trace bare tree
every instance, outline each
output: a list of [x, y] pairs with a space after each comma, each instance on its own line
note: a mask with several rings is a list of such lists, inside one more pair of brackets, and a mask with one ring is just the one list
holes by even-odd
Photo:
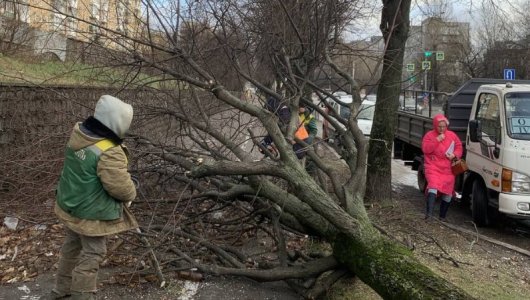
[[[149, 74], [141, 92], [149, 94], [151, 101], [134, 104], [138, 113], [136, 128], [131, 137], [137, 159], [135, 166], [145, 192], [138, 213], [154, 211], [144, 228], [157, 236], [155, 249], [168, 251], [164, 256], [168, 262], [179, 261], [177, 268], [196, 268], [206, 273], [242, 275], [259, 280], [286, 280], [295, 287], [304, 288], [293, 279], [323, 278], [326, 271], [344, 266], [383, 297], [390, 299], [410, 299], [433, 298], [470, 299], [468, 294], [422, 265], [407, 248], [383, 235], [372, 225], [364, 206], [368, 143], [355, 121], [361, 102], [358, 83], [333, 63], [332, 54], [341, 31], [352, 18], [351, 14], [362, 2], [337, 0], [315, 1], [195, 1], [179, 7], [183, 21], [177, 33], [173, 23], [163, 17], [175, 13], [160, 9], [161, 2], [144, 0], [145, 32], [141, 35], [128, 34], [71, 15], [67, 17], [99, 27], [98, 33], [119, 51], [110, 52], [115, 66], [127, 71], [127, 79]], [[380, 24], [387, 44], [375, 123], [383, 123], [383, 118], [393, 119], [397, 108], [404, 43], [407, 35], [410, 1], [385, 1]], [[281, 127], [274, 113], [264, 108], [263, 102], [270, 97], [276, 98], [295, 113], [302, 103], [324, 117], [340, 134], [345, 150], [342, 159], [334, 161], [321, 145], [308, 145], [294, 136], [301, 123], [296, 113], [291, 114], [289, 126]], [[342, 118], [328, 102], [339, 100], [313, 82], [315, 71], [326, 64], [347, 80], [354, 99], [349, 118]], [[251, 231], [264, 232], [271, 236], [277, 249], [273, 263], [255, 263], [233, 245]], [[285, 240], [293, 231], [320, 237], [330, 244], [332, 252], [315, 259], [303, 253], [292, 253]], [[374, 178], [388, 177], [392, 126], [379, 125], [380, 130], [369, 143], [380, 143], [374, 151], [385, 169], [376, 171]], [[264, 158], [257, 150], [268, 151], [259, 144], [265, 133], [271, 137], [280, 156]], [[304, 146], [311, 164], [306, 167], [293, 150], [294, 142]], [[248, 82], [257, 88], [260, 93], [247, 95], [232, 90]], [[315, 290], [303, 291], [308, 298]], [[314, 95], [320, 101], [316, 104], [309, 95]], [[389, 194], [391, 186], [384, 186], [384, 191]], [[173, 208], [161, 211], [158, 205]], [[269, 226], [263, 225], [264, 219], [270, 220]]]
[[367, 194], [374, 199], [385, 199], [391, 193], [391, 153], [398, 107], [401, 87], [401, 72], [403, 64], [404, 51], [409, 29], [409, 21], [410, 1], [383, 1], [383, 9], [381, 19], [380, 28], [385, 40], [385, 51], [383, 62], [382, 76], [377, 94], [378, 101], [376, 108], [370, 142], [370, 151], [368, 157], [368, 169]]
[[10, 55], [24, 53], [31, 47], [34, 38], [33, 31], [29, 26], [27, 22], [28, 16], [27, 6], [24, 5], [24, 1], [19, 0], [17, 1], [3, 1], [0, 5], [0, 52], [5, 55]]
[[482, 76], [496, 78], [501, 77], [505, 68], [512, 68], [516, 70], [517, 79], [524, 79], [530, 77], [530, 70], [525, 62], [530, 54], [528, 47], [528, 39], [529, 33], [527, 24], [528, 16], [528, 4], [523, 2], [518, 5], [516, 1], [514, 2], [508, 2], [506, 6], [500, 6], [493, 2], [484, 2], [479, 11], [479, 29], [477, 30], [478, 42], [475, 47], [481, 50], [483, 57], [481, 68], [483, 71]]
[[[455, 78], [451, 80], [453, 86], [459, 86], [465, 78], [477, 77], [485, 77], [498, 78], [502, 76], [502, 69], [508, 66], [517, 69], [518, 78], [525, 78], [527, 72], [525, 66], [520, 63], [521, 57], [526, 57], [525, 49], [528, 47], [524, 44], [528, 34], [528, 8], [528, 2], [515, 0], [502, 2], [489, 0], [485, 1], [468, 1], [459, 5], [460, 17], [465, 16], [471, 27], [471, 32], [468, 37], [470, 41], [461, 40], [452, 43], [451, 50], [457, 53], [452, 59], [464, 68], [457, 73], [465, 74], [464, 78]], [[457, 3], [443, 0], [436, 3], [433, 8], [444, 7], [442, 11], [430, 8], [431, 3], [425, 2], [424, 17], [438, 17], [445, 21], [451, 21], [455, 16], [446, 12], [455, 12], [451, 7]], [[448, 70], [440, 70], [441, 76]], [[438, 14], [432, 12], [437, 10]], [[451, 67], [457, 69], [456, 65]], [[451, 78], [443, 78], [446, 80]]]

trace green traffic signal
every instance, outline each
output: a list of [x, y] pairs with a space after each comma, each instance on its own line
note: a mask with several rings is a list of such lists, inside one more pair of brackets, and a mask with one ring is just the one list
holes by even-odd
[[424, 53], [425, 57], [429, 57], [432, 56], [433, 52], [431, 51], [424, 51]]

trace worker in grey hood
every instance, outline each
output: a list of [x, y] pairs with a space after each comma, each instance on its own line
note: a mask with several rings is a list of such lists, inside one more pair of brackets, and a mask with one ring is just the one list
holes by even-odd
[[59, 220], [65, 225], [66, 237], [60, 253], [59, 264], [55, 288], [42, 299], [59, 299], [69, 296], [73, 299], [95, 299], [97, 276], [100, 264], [106, 254], [106, 241], [105, 236], [136, 228], [138, 224], [128, 209], [126, 204], [134, 200], [136, 196], [134, 184], [128, 171], [128, 150], [123, 144], [123, 139], [131, 124], [133, 116], [132, 106], [110, 95], [104, 95], [98, 101], [93, 115], [82, 122], [75, 124], [66, 148], [65, 159], [57, 190], [55, 212]]
[[132, 106], [123, 102], [119, 99], [108, 95], [103, 95], [97, 103], [93, 117], [89, 117], [81, 124], [92, 133], [104, 137], [111, 139], [117, 144], [121, 144], [123, 138], [129, 129], [132, 121], [133, 114], [133, 110]]

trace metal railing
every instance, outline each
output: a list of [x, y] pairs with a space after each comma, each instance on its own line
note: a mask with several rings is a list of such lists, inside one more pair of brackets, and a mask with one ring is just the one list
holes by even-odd
[[419, 115], [425, 116], [429, 118], [439, 113], [445, 113], [447, 110], [447, 101], [452, 94], [450, 93], [432, 91], [416, 90], [411, 90], [405, 89], [401, 91], [399, 101], [400, 103], [399, 110]]

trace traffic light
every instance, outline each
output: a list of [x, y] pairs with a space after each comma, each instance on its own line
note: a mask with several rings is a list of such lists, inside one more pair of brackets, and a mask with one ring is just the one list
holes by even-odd
[[429, 57], [432, 56], [433, 52], [431, 51], [424, 51], [424, 55], [425, 57]]

